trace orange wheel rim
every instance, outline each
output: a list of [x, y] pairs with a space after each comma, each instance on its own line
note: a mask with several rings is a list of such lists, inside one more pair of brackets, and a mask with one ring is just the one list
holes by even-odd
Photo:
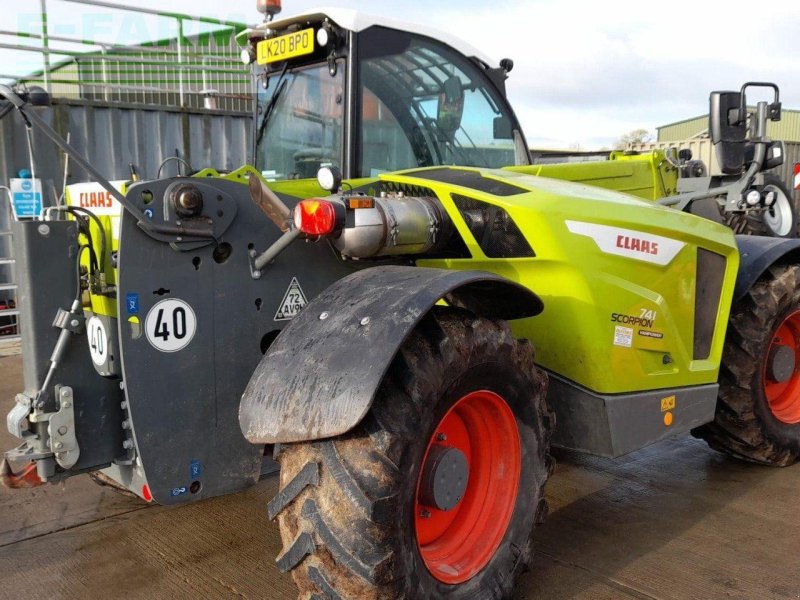
[[514, 415], [507, 403], [496, 393], [484, 390], [469, 393], [456, 402], [441, 420], [429, 441], [422, 464], [426, 463], [435, 445], [458, 449], [465, 456], [468, 467], [468, 480], [460, 502], [450, 510], [440, 510], [423, 502], [420, 497], [424, 468], [420, 469], [415, 500], [415, 530], [419, 552], [432, 577], [446, 584], [458, 584], [469, 580], [487, 565], [499, 547], [510, 523], [516, 502], [521, 470], [521, 448], [519, 432]]
[[[778, 420], [788, 424], [795, 424], [800, 423], [800, 371], [798, 363], [798, 357], [800, 353], [800, 309], [788, 315], [781, 323], [773, 335], [770, 344], [764, 366], [763, 377], [763, 388], [771, 411]], [[783, 352], [784, 356], [789, 356], [787, 349], [791, 351], [794, 363], [791, 372], [787, 378], [775, 377], [771, 370], [771, 364], [777, 352]]]

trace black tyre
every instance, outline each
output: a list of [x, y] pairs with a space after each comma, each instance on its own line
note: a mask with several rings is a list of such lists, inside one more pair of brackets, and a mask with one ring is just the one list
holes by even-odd
[[774, 175], [768, 174], [764, 176], [763, 192], [775, 194], [775, 200], [772, 206], [756, 211], [745, 213], [723, 213], [723, 221], [737, 233], [751, 235], [760, 235], [773, 237], [796, 238], [798, 233], [797, 210], [793, 195], [784, 182]]
[[772, 267], [732, 309], [720, 373], [720, 390], [714, 422], [694, 431], [696, 435], [706, 440], [712, 448], [748, 461], [779, 466], [789, 466], [800, 458], [800, 340], [800, 267], [793, 265]]
[[[547, 513], [542, 491], [553, 465], [548, 453], [552, 417], [546, 406], [546, 376], [534, 366], [531, 344], [514, 339], [507, 324], [476, 317], [460, 311], [447, 310], [428, 316], [403, 345], [380, 388], [370, 412], [355, 430], [331, 440], [282, 446], [276, 450], [281, 467], [281, 491], [269, 504], [270, 517], [278, 518], [284, 549], [277, 561], [280, 570], [291, 571], [302, 598], [381, 599], [497, 599], [510, 597], [516, 577], [530, 561], [533, 525]], [[452, 560], [437, 551], [437, 542], [451, 555]], [[468, 448], [463, 444], [467, 441], [480, 443]]]

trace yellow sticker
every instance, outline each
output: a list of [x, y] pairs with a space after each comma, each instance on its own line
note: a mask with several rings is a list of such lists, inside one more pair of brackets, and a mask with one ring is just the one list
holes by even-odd
[[142, 334], [142, 329], [140, 319], [136, 316], [131, 316], [127, 319], [130, 326], [130, 333], [132, 339], [139, 339]]
[[277, 37], [259, 42], [257, 46], [257, 62], [261, 65], [281, 61], [300, 56], [310, 54], [314, 52], [314, 28], [309, 28], [300, 31]]
[[661, 399], [661, 412], [665, 412], [667, 411], [674, 410], [676, 406], [676, 396], [672, 395]]

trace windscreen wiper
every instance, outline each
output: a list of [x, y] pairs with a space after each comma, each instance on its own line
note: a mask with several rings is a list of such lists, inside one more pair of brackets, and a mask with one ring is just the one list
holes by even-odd
[[288, 63], [285, 63], [279, 77], [278, 82], [265, 108], [263, 117], [261, 122], [256, 140], [256, 145], [258, 145], [263, 137], [264, 134], [271, 115], [286, 85], [285, 76], [287, 71]]

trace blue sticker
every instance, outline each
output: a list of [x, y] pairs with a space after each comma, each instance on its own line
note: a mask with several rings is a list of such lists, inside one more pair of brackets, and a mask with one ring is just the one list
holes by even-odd
[[198, 460], [192, 460], [190, 466], [190, 479], [194, 480], [200, 478], [202, 474], [202, 463]]
[[176, 497], [186, 493], [188, 488], [184, 487], [176, 487], [178, 488], [173, 488], [170, 493], [171, 493], [171, 496]]
[[10, 188], [13, 208], [17, 218], [25, 218], [38, 217], [42, 209], [42, 205], [41, 180], [36, 180], [15, 178], [10, 180]]
[[145, 209], [144, 212], [144, 214], [147, 218], [152, 219], [154, 214], [152, 209]]
[[127, 311], [129, 315], [134, 315], [139, 313], [139, 294], [135, 293], [128, 293], [126, 299]]

